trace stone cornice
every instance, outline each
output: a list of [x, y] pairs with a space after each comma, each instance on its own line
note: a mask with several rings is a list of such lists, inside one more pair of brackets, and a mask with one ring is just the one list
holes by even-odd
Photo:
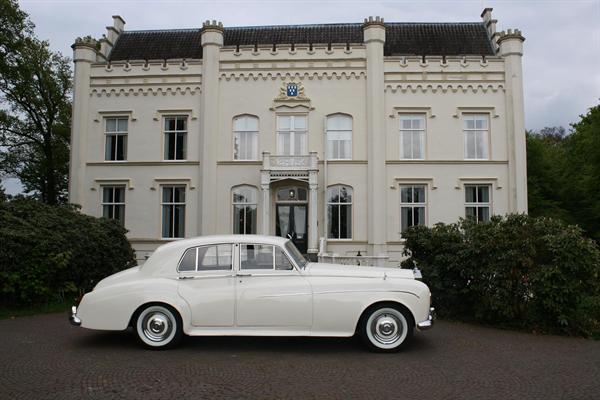
[[107, 85], [107, 87], [97, 88], [93, 88], [90, 92], [90, 96], [104, 96], [108, 97], [113, 96], [137, 96], [141, 95], [145, 96], [150, 95], [188, 95], [186, 94], [195, 95], [201, 93], [201, 89], [200, 85], [194, 86], [152, 87], [112, 87], [111, 85]]
[[497, 83], [468, 83], [419, 83], [397, 84], [385, 84], [385, 91], [394, 93], [398, 92], [405, 93], [409, 92], [416, 93], [418, 92], [425, 93], [429, 92], [434, 93], [440, 92], [445, 93], [449, 91], [453, 93], [461, 92], [466, 93], [468, 92], [475, 93], [481, 92], [486, 93], [490, 91], [495, 93], [499, 91], [503, 92], [505, 89], [503, 84]]
[[220, 79], [224, 79], [230, 81], [231, 79], [238, 80], [242, 79], [247, 81], [251, 79], [256, 81], [260, 79], [265, 80], [276, 80], [297, 79], [302, 80], [306, 79], [311, 80], [317, 79], [320, 80], [325, 79], [329, 80], [334, 79], [362, 79], [366, 78], [366, 74], [363, 70], [347, 72], [345, 71], [325, 71], [305, 72], [301, 73], [297, 72], [293, 73], [287, 72], [263, 72], [241, 71], [235, 71], [221, 72]]

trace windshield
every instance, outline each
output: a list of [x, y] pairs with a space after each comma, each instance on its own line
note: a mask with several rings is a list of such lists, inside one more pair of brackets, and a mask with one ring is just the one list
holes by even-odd
[[293, 243], [289, 240], [285, 243], [285, 246], [289, 254], [297, 265], [301, 268], [304, 269], [306, 265], [308, 262], [302, 254]]

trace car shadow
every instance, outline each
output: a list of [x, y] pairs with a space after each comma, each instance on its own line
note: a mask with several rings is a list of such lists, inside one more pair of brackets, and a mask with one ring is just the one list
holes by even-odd
[[[365, 352], [365, 347], [357, 336], [344, 338], [316, 337], [268, 337], [246, 336], [197, 336], [193, 337], [185, 336], [175, 351], [194, 351], [206, 353], [251, 353], [262, 352], [267, 353], [271, 352], [293, 354], [306, 353], [323, 354], [344, 352], [348, 353]], [[131, 330], [115, 332], [91, 331], [72, 341], [73, 347], [80, 349], [124, 350], [128, 351], [145, 350]], [[402, 349], [400, 353], [408, 353], [432, 350], [435, 346], [429, 338], [423, 335], [416, 334], [409, 345]]]

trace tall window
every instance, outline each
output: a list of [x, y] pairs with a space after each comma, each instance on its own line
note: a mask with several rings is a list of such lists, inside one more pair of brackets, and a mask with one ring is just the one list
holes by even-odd
[[165, 139], [164, 146], [164, 160], [186, 160], [187, 134], [187, 116], [166, 116], [164, 119], [164, 135]]
[[328, 225], [328, 238], [333, 239], [352, 239], [352, 200], [353, 190], [351, 187], [342, 185], [337, 185], [328, 188], [327, 193], [328, 205], [327, 209]]
[[234, 138], [234, 160], [254, 160], [258, 159], [258, 118], [250, 115], [242, 115], [234, 118], [233, 122]]
[[410, 227], [420, 225], [425, 225], [426, 211], [426, 189], [425, 185], [400, 185], [401, 203], [401, 232], [405, 231]]
[[425, 135], [425, 115], [402, 115], [400, 118], [400, 154], [402, 159], [424, 159]]
[[124, 224], [125, 204], [125, 186], [120, 185], [118, 186], [103, 186], [102, 191], [103, 195], [102, 200], [103, 217], [118, 220], [122, 225]]
[[327, 158], [331, 160], [342, 159], [352, 159], [352, 117], [341, 114], [337, 114], [327, 117]]
[[278, 148], [278, 155], [303, 155], [307, 154], [307, 117], [295, 115], [296, 116], [277, 116]]
[[489, 159], [489, 146], [488, 142], [489, 138], [489, 119], [488, 115], [482, 114], [463, 114], [464, 124], [463, 128], [465, 140], [465, 159]]
[[126, 160], [127, 146], [128, 122], [128, 117], [112, 117], [110, 118], [105, 118], [105, 134], [106, 138], [105, 149], [105, 160], [110, 161], [115, 161]]
[[490, 220], [491, 208], [490, 193], [491, 185], [465, 185], [465, 214], [467, 218], [472, 218], [479, 222], [485, 222]]
[[257, 191], [254, 187], [248, 186], [241, 186], [233, 189], [233, 232], [236, 234], [255, 234], [257, 230]]
[[162, 238], [182, 238], [185, 234], [185, 186], [172, 185], [162, 187], [162, 200], [161, 204], [162, 208]]

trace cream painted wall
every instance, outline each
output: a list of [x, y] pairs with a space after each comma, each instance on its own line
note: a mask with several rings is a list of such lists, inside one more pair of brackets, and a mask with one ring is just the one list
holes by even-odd
[[[257, 188], [258, 232], [262, 225], [261, 152], [277, 154], [276, 115], [286, 108], [276, 108], [275, 99], [287, 82], [302, 83], [309, 108], [293, 108], [308, 113], [309, 129], [308, 150], [318, 154], [317, 220], [319, 237], [325, 236], [325, 191], [327, 185], [344, 184], [353, 187], [353, 238], [348, 240], [328, 240], [327, 251], [342, 255], [369, 254], [386, 247], [392, 264], [401, 259], [399, 184], [403, 182], [427, 184], [427, 223], [453, 222], [464, 215], [464, 182], [492, 184], [492, 210], [495, 215], [523, 210], [523, 198], [526, 194], [521, 128], [523, 113], [519, 97], [521, 77], [505, 75], [507, 56], [513, 71], [520, 71], [521, 34], [513, 33], [501, 37], [506, 57], [430, 58], [425, 61], [416, 57], [385, 57], [382, 68], [383, 90], [368, 88], [368, 58], [367, 44], [331, 47], [317, 46], [311, 51], [306, 47], [258, 48], [222, 48], [217, 52], [220, 62], [211, 64], [211, 74], [218, 77], [218, 85], [211, 85], [211, 96], [203, 93], [202, 72], [209, 67], [198, 60], [158, 62], [116, 62], [109, 66], [98, 54], [95, 64], [90, 61], [91, 47], [86, 42], [75, 46], [75, 96], [71, 182], [71, 201], [82, 205], [83, 212], [101, 217], [101, 185], [114, 183], [127, 185], [125, 226], [141, 263], [161, 242], [160, 185], [174, 183], [187, 185], [186, 236], [232, 232], [231, 187], [246, 184]], [[324, 127], [326, 116], [335, 113], [350, 114], [353, 119], [352, 160], [328, 162], [326, 177], [323, 161]], [[399, 161], [399, 113], [426, 113], [426, 155], [423, 161]], [[465, 161], [462, 113], [487, 113], [490, 117], [490, 160]], [[243, 113], [259, 116], [259, 161], [233, 161], [232, 118]], [[188, 115], [187, 160], [183, 162], [163, 161], [163, 115]], [[129, 116], [127, 162], [104, 162], [104, 116]], [[201, 232], [202, 210], [214, 217], [214, 232]], [[385, 243], [374, 246], [369, 234], [369, 213], [378, 220], [372, 227]], [[210, 46], [219, 46], [219, 26], [211, 28]], [[370, 34], [378, 44], [380, 24], [376, 20]], [[271, 189], [271, 230], [274, 235], [274, 193]], [[368, 113], [382, 115], [382, 120], [368, 123]], [[203, 176], [208, 157], [214, 176]], [[202, 129], [213, 135], [206, 149]], [[382, 151], [369, 154], [375, 138]], [[382, 95], [375, 106], [369, 90]], [[374, 184], [378, 195], [368, 204]], [[507, 88], [516, 95], [507, 98]], [[380, 169], [369, 170], [370, 162]]]

